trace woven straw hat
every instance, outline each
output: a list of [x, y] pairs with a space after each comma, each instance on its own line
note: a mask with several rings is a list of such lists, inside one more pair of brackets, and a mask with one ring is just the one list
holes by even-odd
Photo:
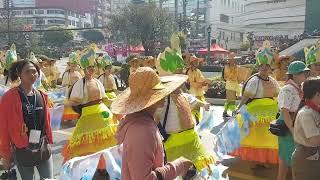
[[119, 114], [124, 115], [133, 113], [138, 112], [149, 107], [153, 105], [170, 94], [175, 90], [181, 86], [187, 79], [187, 75], [176, 75], [164, 76], [160, 78], [152, 68], [148, 67], [139, 67], [129, 78], [129, 88], [128, 88], [118, 96], [116, 100], [112, 103], [111, 107], [111, 111], [115, 114]]

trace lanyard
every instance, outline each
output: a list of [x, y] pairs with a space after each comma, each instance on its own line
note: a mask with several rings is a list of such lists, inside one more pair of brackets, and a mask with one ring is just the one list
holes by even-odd
[[37, 96], [35, 91], [33, 88], [32, 92], [33, 91], [34, 102], [35, 103], [31, 104], [26, 94], [22, 88], [20, 86], [20, 89], [23, 95], [27, 102], [26, 108], [27, 110], [28, 115], [32, 115], [34, 117], [32, 118], [34, 122], [35, 129], [37, 129], [35, 120], [36, 118], [36, 113], [35, 113], [37, 101], [35, 100], [37, 100]]

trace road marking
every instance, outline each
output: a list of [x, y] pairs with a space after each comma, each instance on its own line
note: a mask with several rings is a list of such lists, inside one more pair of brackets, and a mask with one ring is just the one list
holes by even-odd
[[235, 177], [240, 178], [246, 180], [266, 180], [268, 179], [258, 177], [256, 176], [251, 175], [239, 172], [233, 171], [229, 171], [231, 170], [227, 171], [227, 174], [231, 177]]
[[60, 130], [55, 130], [57, 131], [52, 131], [54, 132], [66, 135], [71, 135], [73, 133], [69, 132], [68, 132]]

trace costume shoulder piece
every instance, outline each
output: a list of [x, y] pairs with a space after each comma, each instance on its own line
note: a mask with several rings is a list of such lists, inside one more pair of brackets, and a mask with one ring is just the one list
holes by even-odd
[[263, 46], [258, 49], [256, 53], [256, 65], [259, 66], [263, 64], [266, 64], [271, 65], [272, 63], [273, 57], [274, 55], [271, 49], [271, 45], [269, 41], [264, 41], [263, 44]]
[[313, 46], [309, 48], [304, 48], [306, 64], [309, 65], [316, 64], [320, 63], [320, 40], [318, 40], [316, 44]]
[[11, 66], [13, 62], [17, 61], [17, 56], [15, 43], [14, 45], [13, 43], [10, 49], [10, 50], [7, 51], [5, 57], [5, 61], [4, 65], [5, 69], [9, 69]]
[[171, 38], [171, 47], [169, 47], [165, 48], [165, 51], [159, 54], [155, 64], [156, 64], [156, 67], [160, 75], [168, 75], [176, 73], [177, 70], [180, 70], [184, 68], [185, 66], [185, 64], [182, 57], [181, 48], [181, 44], [183, 40], [181, 33], [174, 33]]

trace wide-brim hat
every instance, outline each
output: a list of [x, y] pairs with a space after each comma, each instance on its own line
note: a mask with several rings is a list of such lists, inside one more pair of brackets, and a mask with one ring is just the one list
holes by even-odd
[[148, 67], [139, 67], [129, 78], [129, 88], [122, 92], [112, 104], [111, 106], [111, 110], [114, 114], [118, 114], [125, 115], [130, 114], [141, 111], [153, 105], [167, 96], [180, 87], [184, 83], [187, 81], [188, 77], [185, 75], [176, 74], [174, 75], [159, 77], [157, 74], [152, 68]]

